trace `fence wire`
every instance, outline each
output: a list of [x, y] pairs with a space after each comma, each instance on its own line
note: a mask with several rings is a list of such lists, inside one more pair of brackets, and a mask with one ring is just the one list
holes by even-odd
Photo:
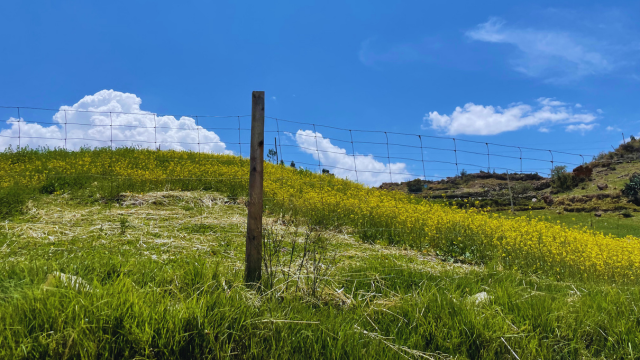
[[[45, 146], [50, 142], [65, 150], [79, 150], [97, 144], [94, 148], [106, 148], [110, 150], [109, 162], [90, 172], [83, 173], [47, 174], [46, 179], [98, 178], [108, 180], [110, 186], [123, 193], [145, 187], [133, 185], [147, 183], [147, 189], [170, 189], [175, 182], [200, 184], [192, 189], [227, 189], [220, 184], [238, 183], [234, 188], [235, 194], [225, 194], [226, 199], [236, 203], [247, 196], [249, 182], [248, 159], [243, 157], [243, 146], [250, 145], [250, 115], [185, 115], [92, 111], [87, 110], [0, 106], [0, 109], [16, 111], [17, 118], [8, 120], [9, 129], [0, 129], [0, 138], [7, 139], [5, 146], [15, 146], [17, 151], [5, 151], [5, 156], [18, 156], [31, 142]], [[431, 185], [443, 180], [459, 178], [467, 169], [484, 173], [531, 174], [550, 176], [556, 166], [578, 167], [587, 163], [586, 159], [596, 155], [448, 137], [387, 131], [355, 129], [284, 119], [266, 116], [265, 142], [269, 140], [266, 135], [274, 136], [273, 146], [265, 144], [265, 155], [275, 163], [287, 166], [306, 167], [318, 173], [328, 173], [367, 185], [382, 185], [420, 179]], [[246, 161], [246, 174], [238, 177], [213, 176], [209, 177], [193, 176], [178, 173], [155, 177], [118, 176], [114, 170], [115, 150], [124, 147], [132, 147], [161, 151], [153, 160], [163, 163], [174, 171], [179, 171], [177, 164], [217, 163], [224, 165]], [[339, 186], [328, 176], [304, 181], [309, 186], [320, 186], [324, 194]], [[14, 165], [0, 177], [16, 182], [36, 174], [14, 170]], [[54, 121], [24, 119], [27, 111], [36, 112], [55, 112]], [[53, 127], [59, 136], [40, 135], [26, 130], [35, 125]], [[205, 146], [214, 144], [225, 146], [220, 152], [238, 156], [238, 158], [216, 158], [204, 155], [217, 152]], [[282, 198], [264, 197], [265, 209], [277, 202], [284, 204], [296, 202], [299, 198]], [[94, 116], [85, 122], [66, 120], [71, 113], [85, 113]], [[145, 121], [124, 123], [123, 115], [132, 115]], [[494, 194], [492, 198], [505, 201], [514, 198], [506, 192], [502, 195]], [[169, 126], [157, 120], [170, 117], [180, 126]], [[363, 228], [362, 231], [402, 231], [402, 229]], [[121, 196], [111, 191], [104, 200], [117, 200]], [[274, 183], [291, 179], [286, 177], [264, 178]], [[187, 151], [196, 155], [187, 158], [172, 150]], [[619, 163], [615, 161], [599, 161], [594, 158], [590, 164]], [[85, 134], [95, 133], [95, 137], [78, 136], [79, 132]], [[454, 194], [446, 200], [456, 200], [461, 197]], [[55, 226], [70, 227], [74, 225], [60, 223]], [[479, 196], [471, 199], [483, 199]]]

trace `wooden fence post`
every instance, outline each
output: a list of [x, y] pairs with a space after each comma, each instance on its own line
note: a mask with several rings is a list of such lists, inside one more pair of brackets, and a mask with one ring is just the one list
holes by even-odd
[[258, 283], [261, 279], [262, 257], [262, 224], [263, 202], [263, 173], [264, 151], [264, 115], [265, 107], [264, 98], [265, 94], [264, 91], [253, 91], [252, 96], [252, 112], [250, 156], [249, 193], [246, 243], [245, 270], [245, 283]]

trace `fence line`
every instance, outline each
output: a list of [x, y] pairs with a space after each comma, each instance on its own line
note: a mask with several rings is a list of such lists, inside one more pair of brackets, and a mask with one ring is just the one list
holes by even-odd
[[[289, 160], [292, 166], [302, 165], [317, 169], [319, 173], [334, 171], [339, 176], [367, 184], [386, 182], [386, 175], [391, 183], [415, 179], [438, 181], [453, 178], [434, 171], [449, 171], [458, 176], [468, 167], [481, 172], [506, 171], [509, 191], [490, 197], [499, 200], [510, 199], [513, 210], [512, 180], [508, 175], [538, 173], [551, 176], [556, 166], [578, 166], [586, 164], [585, 157], [590, 155], [564, 151], [423, 134], [347, 128], [264, 116], [264, 92], [253, 92], [252, 115], [163, 115], [147, 112], [127, 112], [0, 106], [0, 109], [15, 110], [19, 118], [7, 121], [11, 128], [0, 130], [0, 138], [17, 140], [17, 150], [27, 149], [29, 140], [46, 140], [64, 142], [64, 149], [69, 150], [69, 142], [96, 142], [110, 151], [108, 168], [94, 169], [88, 173], [66, 174], [47, 174], [46, 180], [55, 179], [92, 178], [108, 180], [108, 193], [112, 200], [132, 193], [122, 192], [139, 187], [171, 189], [171, 182], [181, 182], [193, 190], [204, 183], [219, 184], [218, 190], [230, 192], [224, 197], [227, 201], [244, 199], [248, 208], [247, 229], [246, 278], [248, 283], [260, 279], [260, 253], [263, 209], [273, 205], [284, 207], [300, 200], [303, 196], [275, 197], [262, 194], [263, 181], [262, 176], [264, 137], [266, 133], [274, 134], [274, 152], [268, 154], [275, 162], [285, 166]], [[217, 162], [221, 164], [234, 163], [246, 166], [246, 173], [231, 177], [204, 177], [182, 176], [179, 164], [160, 177], [119, 176], [114, 171], [117, 148], [130, 146], [161, 151], [163, 145], [171, 147], [152, 158], [155, 162], [176, 164]], [[326, 193], [346, 184], [332, 181], [332, 176], [304, 180], [304, 185], [318, 189], [322, 203], [321, 212], [329, 212], [325, 205]], [[239, 158], [219, 158], [201, 155], [215, 151], [202, 146], [219, 144], [226, 151], [226, 145], [237, 145]], [[35, 121], [22, 119], [26, 111], [56, 111], [58, 121]], [[51, 125], [58, 130], [58, 138], [29, 132], [32, 125]], [[364, 226], [354, 230], [359, 232], [377, 231], [394, 233], [417, 230]], [[67, 115], [74, 112], [100, 115], [85, 122], [69, 121]], [[164, 117], [194, 120], [182, 126], [168, 126], [158, 121]], [[11, 172], [0, 175], [0, 179], [35, 176], [33, 173]], [[185, 157], [171, 156], [173, 150], [188, 150], [197, 155]], [[144, 120], [129, 122], [122, 120], [121, 115], [141, 116]], [[243, 158], [242, 146], [251, 145], [250, 158]], [[287, 181], [292, 177], [280, 176], [266, 179], [271, 182]], [[381, 204], [379, 208], [398, 209], [397, 197], [395, 203]], [[243, 127], [242, 121], [249, 117], [253, 120], [250, 128]], [[338, 215], [328, 213], [323, 215], [333, 222]], [[73, 227], [73, 223], [60, 223], [53, 226]], [[216, 131], [232, 133], [222, 139]], [[203, 123], [205, 119], [217, 121], [214, 125]], [[204, 134], [214, 134], [218, 140], [207, 138]], [[590, 163], [617, 163], [614, 161], [594, 161]], [[93, 138], [83, 137], [95, 129]], [[300, 157], [311, 155], [316, 162]], [[79, 137], [77, 129], [86, 129]], [[545, 154], [531, 156], [532, 151]], [[251, 132], [251, 139], [247, 139], [247, 132]], [[330, 132], [321, 134], [318, 129]], [[17, 137], [12, 131], [17, 127]], [[238, 141], [233, 143], [236, 133]]]
[[[265, 133], [275, 133], [278, 140], [275, 149], [278, 159], [285, 160], [283, 148], [301, 151], [308, 154], [315, 152], [318, 163], [314, 164], [291, 157], [287, 160], [307, 166], [317, 167], [318, 171], [326, 168], [346, 172], [352, 172], [358, 183], [361, 177], [357, 174], [388, 174], [390, 183], [394, 178], [405, 179], [410, 176], [425, 180], [450, 177], [437, 174], [427, 174], [427, 164], [442, 164], [456, 166], [455, 175], [459, 175], [461, 166], [479, 170], [486, 168], [488, 172], [498, 170], [514, 173], [526, 173], [534, 171], [548, 176], [555, 165], [579, 166], [586, 163], [585, 157], [594, 155], [574, 153], [565, 151], [503, 144], [450, 137], [387, 131], [354, 129], [265, 116], [265, 119], [276, 122], [273, 130], [265, 129]], [[181, 116], [179, 115], [163, 115], [147, 112], [112, 112], [72, 109], [50, 109], [38, 107], [0, 106], [3, 109], [15, 109], [18, 114], [18, 119], [7, 123], [18, 123], [18, 136], [0, 133], [0, 138], [18, 139], [18, 148], [22, 147], [23, 140], [48, 140], [64, 142], [64, 148], [68, 147], [68, 141], [82, 141], [108, 144], [112, 147], [132, 145], [153, 145], [155, 149], [161, 149], [163, 145], [171, 147], [196, 146], [198, 152], [202, 152], [201, 145], [219, 145], [234, 144], [238, 146], [238, 154], [242, 157], [242, 147], [251, 144], [247, 141], [242, 142], [242, 132], [252, 130], [242, 127], [241, 119], [251, 115], [184, 115], [195, 119], [195, 126], [191, 128], [158, 125], [157, 118], [161, 116]], [[33, 136], [23, 134], [22, 124], [55, 125], [64, 128], [64, 137]], [[63, 111], [65, 122], [39, 121], [22, 120], [20, 110]], [[109, 139], [71, 136], [67, 135], [69, 126], [97, 128], [110, 128]], [[313, 129], [313, 135], [305, 134], [299, 128], [295, 134], [296, 142], [292, 144], [283, 143], [281, 133], [281, 123], [308, 125]], [[109, 123], [97, 123], [67, 122], [67, 114], [73, 112], [108, 115], [110, 119]], [[238, 142], [202, 140], [200, 136], [201, 131], [238, 131]], [[120, 124], [113, 119], [113, 115], [136, 115], [154, 118], [154, 126], [139, 124]], [[176, 130], [180, 133], [194, 132], [196, 136], [193, 141], [180, 141], [180, 139], [158, 139], [158, 130]], [[147, 137], [125, 137], [121, 134], [114, 134], [114, 129], [154, 129], [153, 141]], [[219, 127], [200, 126], [200, 118], [208, 118], [224, 120], [237, 119], [238, 127], [223, 126]], [[386, 159], [386, 170], [367, 169], [365, 165], [358, 169], [358, 159]], [[411, 162], [421, 166], [422, 173], [417, 172], [392, 170], [392, 161]], [[353, 168], [323, 160], [323, 154], [328, 154], [351, 157]], [[318, 141], [319, 136], [331, 143], [341, 143], [351, 147], [351, 154], [341, 147], [339, 152], [320, 147]], [[425, 151], [442, 151], [454, 154], [452, 161], [425, 158]], [[358, 145], [385, 147], [386, 154], [356, 153]], [[320, 135], [316, 128], [322, 128], [348, 132], [348, 139]], [[385, 141], [363, 140], [354, 139], [353, 133], [380, 134], [385, 136]], [[459, 154], [487, 157], [487, 166], [476, 162], [459, 161]], [[492, 157], [519, 161], [519, 167], [491, 164]], [[451, 141], [452, 148], [423, 144], [423, 139], [433, 139]], [[416, 138], [415, 144], [389, 141], [389, 135], [395, 135]], [[484, 145], [488, 151], [482, 152], [459, 148], [458, 143]], [[420, 150], [420, 158], [402, 156], [416, 153], [391, 151], [391, 147]], [[505, 155], [499, 151], [490, 151], [491, 146], [514, 149], [520, 156]], [[549, 170], [523, 166], [525, 161], [550, 164]], [[522, 151], [549, 152], [549, 158], [525, 156]], [[296, 138], [314, 138], [315, 147], [303, 146]], [[579, 162], [557, 159], [554, 155], [564, 155], [581, 158]], [[438, 169], [438, 172], [451, 169]]]

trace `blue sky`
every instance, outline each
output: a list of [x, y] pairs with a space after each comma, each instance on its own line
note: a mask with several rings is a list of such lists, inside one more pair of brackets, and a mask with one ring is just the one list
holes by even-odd
[[[157, 114], [208, 115], [248, 115], [252, 90], [267, 91], [267, 116], [338, 127], [471, 139], [483, 144], [461, 143], [456, 145], [471, 152], [486, 153], [485, 142], [593, 155], [618, 145], [624, 135], [638, 134], [640, 81], [640, 3], [636, 1], [617, 2], [561, 1], [513, 2], [336, 1], [306, 2], [153, 2], [7, 1], [0, 3], [0, 105], [59, 109], [64, 107], [112, 109], [126, 107]], [[355, 150], [361, 170], [372, 169], [370, 175], [362, 174], [359, 181], [374, 185], [386, 180], [375, 171], [392, 171], [395, 181], [411, 178], [415, 174], [437, 177], [455, 174], [452, 152], [391, 146], [388, 160], [386, 145], [357, 143]], [[339, 176], [351, 177], [352, 151], [348, 132], [291, 123], [280, 123], [283, 158], [334, 169]], [[202, 132], [212, 145], [206, 151], [239, 153], [237, 132], [212, 129], [237, 124], [237, 118], [198, 118], [178, 116], [161, 120], [187, 129], [203, 125]], [[23, 121], [57, 122], [24, 129], [28, 134], [61, 135], [60, 113], [22, 110]], [[15, 109], [0, 109], [3, 135], [12, 135], [18, 117]], [[488, 162], [485, 156], [461, 152], [459, 162], [475, 166], [458, 166], [473, 172]], [[519, 170], [519, 160], [491, 156], [489, 166]], [[353, 133], [354, 141], [387, 142], [383, 133]], [[425, 147], [453, 148], [452, 140], [423, 138]], [[391, 136], [390, 143], [419, 145], [417, 137]], [[524, 169], [543, 172], [549, 164], [525, 160]], [[518, 149], [489, 146], [492, 153], [518, 156]], [[579, 163], [582, 159], [558, 153], [554, 155], [558, 162]], [[78, 121], [94, 125], [106, 120], [101, 117], [77, 117]], [[115, 121], [141, 123], [152, 120], [146, 116], [135, 118], [121, 117]], [[26, 144], [58, 146], [60, 142], [32, 139]], [[524, 157], [549, 159], [549, 153], [528, 151]], [[295, 148], [313, 146], [332, 152], [322, 153]], [[149, 133], [120, 133], [140, 139]], [[420, 161], [422, 155], [427, 160], [424, 172]], [[15, 140], [5, 137], [2, 147]], [[98, 96], [81, 101], [86, 95]], [[275, 125], [268, 119], [268, 129]]]

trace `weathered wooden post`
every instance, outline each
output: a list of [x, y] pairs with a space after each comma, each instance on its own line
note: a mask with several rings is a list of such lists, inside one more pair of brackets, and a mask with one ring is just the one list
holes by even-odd
[[264, 117], [265, 105], [264, 100], [265, 96], [264, 91], [253, 91], [252, 96], [252, 112], [250, 156], [249, 193], [247, 226], [245, 268], [245, 283], [258, 283], [261, 279], [262, 257], [262, 224], [263, 202], [263, 172], [264, 150]]

